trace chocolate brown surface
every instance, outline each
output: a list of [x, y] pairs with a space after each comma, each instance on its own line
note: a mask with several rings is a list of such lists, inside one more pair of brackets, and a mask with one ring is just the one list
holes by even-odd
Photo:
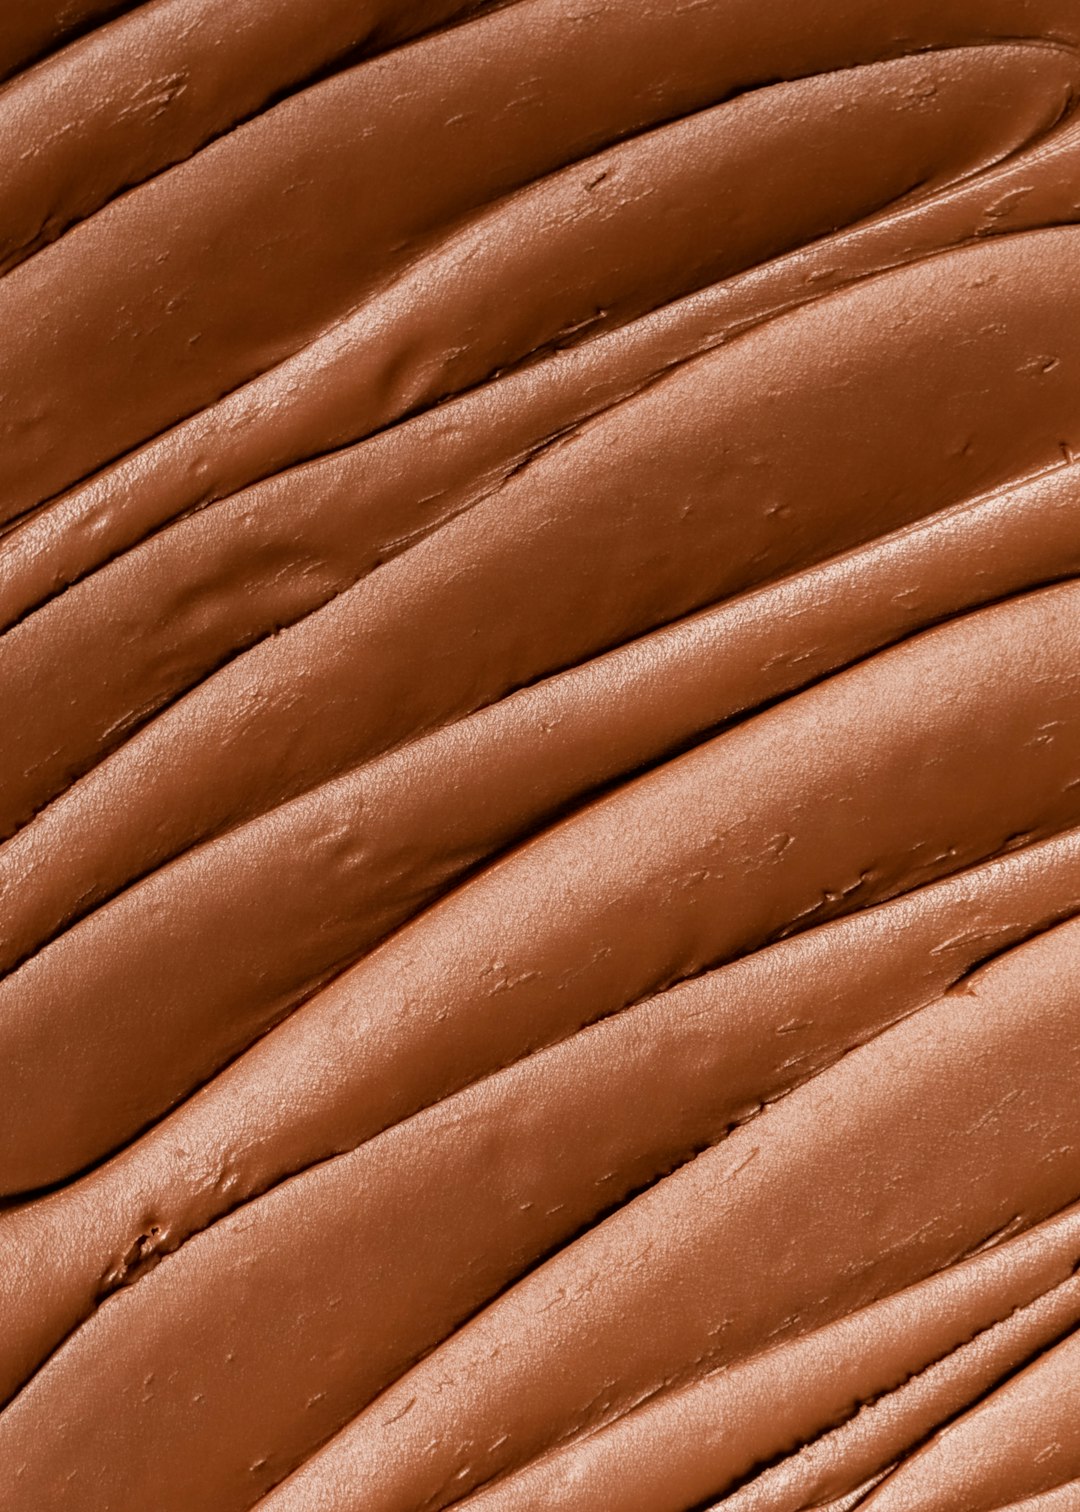
[[0, 1512], [521, 1512], [1075, 1512], [1080, 1506], [1080, 14], [1072, 0], [276, 0], [14, 3], [0, 16]]

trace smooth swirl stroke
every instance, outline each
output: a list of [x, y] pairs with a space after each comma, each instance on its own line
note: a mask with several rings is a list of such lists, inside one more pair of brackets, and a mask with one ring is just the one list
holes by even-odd
[[1071, 0], [517, 0], [497, 6], [459, 0], [16, 0], [0, 20], [0, 395], [0, 1286], [0, 1511], [424, 1512], [804, 1512], [1069, 1512], [1080, 1507], [1080, 746], [1080, 16]]

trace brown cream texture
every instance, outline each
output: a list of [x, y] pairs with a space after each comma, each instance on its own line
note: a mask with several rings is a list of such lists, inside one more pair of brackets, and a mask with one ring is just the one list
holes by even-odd
[[1080, 1510], [1080, 13], [1070, 0], [163, 0], [9, 0], [0, 25], [0, 1512], [439, 1512], [1000, 1512]]

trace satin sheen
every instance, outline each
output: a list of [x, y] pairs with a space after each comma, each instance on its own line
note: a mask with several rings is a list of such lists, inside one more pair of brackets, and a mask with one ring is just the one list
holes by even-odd
[[706, 1512], [1079, 1512], [1080, 1488], [1080, 18], [1073, 0], [236, 0], [9, 0], [0, 25], [0, 1512]]

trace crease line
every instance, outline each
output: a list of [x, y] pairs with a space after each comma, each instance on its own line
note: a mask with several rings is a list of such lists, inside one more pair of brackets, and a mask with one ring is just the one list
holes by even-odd
[[[711, 284], [703, 284], [583, 340], [554, 347], [555, 352], [568, 350], [617, 333], [712, 290], [834, 240], [841, 242], [895, 218], [901, 221], [950, 198], [952, 192], [992, 175], [1067, 128], [1076, 99], [1073, 95], [1051, 126], [1001, 158], [952, 180], [929, 198], [917, 198], [921, 184], [914, 185], [897, 198], [871, 210], [869, 214]], [[1019, 44], [1070, 52], [1080, 59], [1080, 46], [1019, 37], [931, 49], [924, 54], [905, 54], [790, 79], [772, 80], [733, 92], [697, 109], [664, 117], [640, 129], [606, 139], [604, 143], [451, 219], [438, 229], [439, 241], [422, 249], [393, 276], [387, 288], [407, 276], [424, 258], [437, 254], [451, 237], [480, 217], [557, 174], [585, 165], [592, 157], [761, 90], [849, 72], [908, 57]], [[575, 429], [635, 398], [683, 366], [783, 316], [828, 299], [868, 281], [1001, 236], [1031, 234], [1038, 230], [1074, 227], [1078, 221], [1068, 219], [1018, 231], [985, 232], [910, 258], [883, 262], [869, 272], [856, 275], [835, 286], [787, 302], [701, 343], [685, 356], [672, 360], [619, 398], [571, 423]], [[531, 365], [535, 353], [530, 352], [508, 365], [465, 387], [410, 408], [367, 433], [296, 458], [271, 471], [248, 480], [240, 488], [199, 500], [49, 595], [0, 630], [0, 636], [76, 584], [180, 520], [295, 469], [338, 454], [480, 390], [502, 378], [515, 375]], [[312, 347], [363, 310], [367, 298], [333, 316], [312, 335], [267, 368], [258, 371], [79, 476], [53, 494], [26, 507], [0, 524], [0, 551], [3, 535], [61, 503], [76, 491], [102, 477], [174, 431], [178, 431], [250, 385], [258, 383]], [[524, 2], [520, 0], [493, 0], [478, 13], [462, 18], [461, 25]]]

